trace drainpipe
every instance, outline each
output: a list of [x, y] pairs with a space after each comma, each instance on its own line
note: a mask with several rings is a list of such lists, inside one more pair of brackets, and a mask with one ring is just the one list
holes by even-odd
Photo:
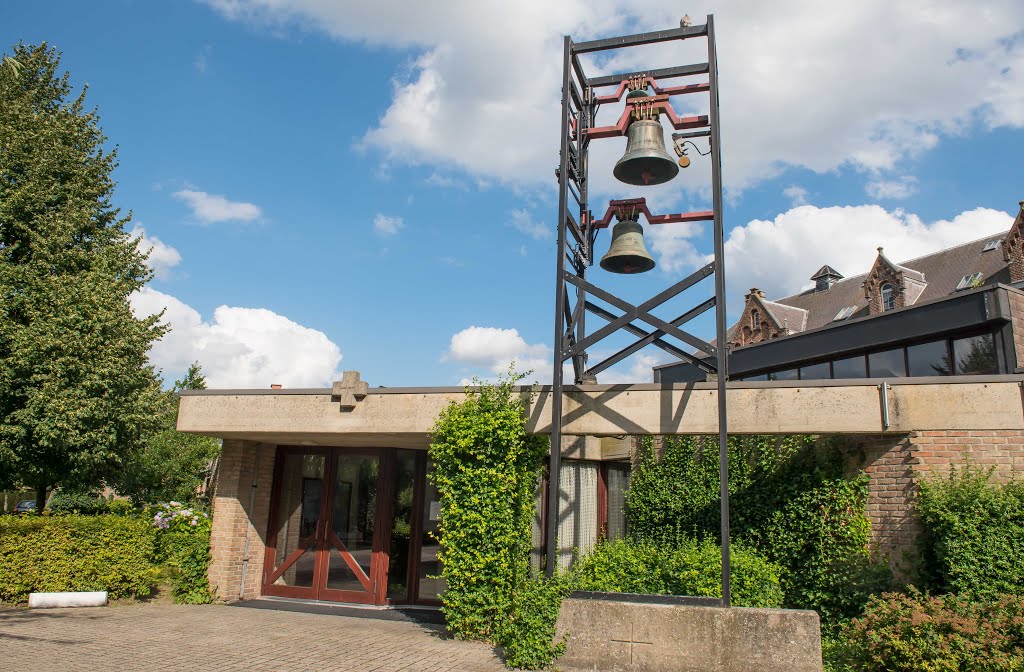
[[[239, 598], [244, 600], [247, 572], [249, 564], [250, 548], [250, 541], [252, 524], [251, 520], [246, 526], [244, 547], [241, 572]], [[250, 517], [253, 515], [257, 483], [259, 460], [259, 454], [257, 451], [254, 456], [248, 513]]]

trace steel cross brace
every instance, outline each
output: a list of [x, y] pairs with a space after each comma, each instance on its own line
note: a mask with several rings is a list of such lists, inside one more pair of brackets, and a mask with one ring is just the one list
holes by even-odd
[[563, 361], [569, 357], [585, 352], [585, 350], [636, 319], [646, 322], [666, 335], [670, 335], [713, 357], [719, 353], [716, 347], [684, 331], [677, 326], [651, 315], [649, 311], [667, 301], [713, 273], [714, 263], [712, 262], [671, 287], [638, 306], [635, 306], [572, 274], [564, 273], [564, 280], [620, 309], [623, 314], [559, 354]]

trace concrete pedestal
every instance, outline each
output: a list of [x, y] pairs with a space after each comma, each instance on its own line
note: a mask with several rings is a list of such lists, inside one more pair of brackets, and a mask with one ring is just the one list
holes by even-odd
[[602, 670], [649, 672], [822, 672], [822, 664], [819, 617], [815, 612], [782, 609], [724, 608], [658, 604], [646, 604], [571, 598], [563, 602], [557, 629], [558, 637], [568, 632], [567, 652], [556, 662], [559, 668], [567, 671]]

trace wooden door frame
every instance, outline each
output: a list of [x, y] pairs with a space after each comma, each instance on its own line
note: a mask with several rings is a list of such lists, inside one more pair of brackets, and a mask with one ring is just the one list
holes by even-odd
[[[339, 457], [371, 457], [377, 459], [378, 471], [376, 482], [376, 500], [374, 514], [374, 525], [369, 572], [365, 577], [372, 583], [369, 591], [350, 591], [328, 588], [327, 583], [331, 559], [336, 551], [342, 553], [329, 540], [327, 533], [333, 533], [333, 519], [325, 519], [325, 534], [320, 550], [322, 554], [316, 583], [318, 600], [375, 605], [383, 604], [381, 591], [382, 583], [386, 593], [387, 564], [381, 565], [381, 555], [386, 556], [383, 536], [387, 535], [390, 542], [390, 526], [384, 526], [382, 521], [387, 515], [389, 492], [393, 487], [388, 478], [389, 464], [393, 460], [387, 449], [371, 448], [333, 448], [328, 450], [330, 455], [328, 470], [328, 491], [325, 499], [329, 516], [333, 516], [333, 509], [336, 480], [336, 472]], [[350, 569], [352, 564], [344, 560]], [[356, 563], [361, 573], [363, 568]], [[383, 567], [383, 579], [380, 572]]]
[[[285, 457], [291, 454], [314, 455], [318, 454], [324, 456], [324, 471], [321, 481], [326, 481], [331, 461], [331, 452], [329, 448], [321, 447], [291, 446], [278, 446], [275, 457], [274, 476], [271, 491], [270, 514], [268, 518], [267, 544], [265, 550], [261, 594], [304, 599], [317, 599], [320, 556], [319, 541], [327, 512], [326, 488], [322, 486], [319, 518], [313, 536], [314, 569], [312, 587], [274, 585], [276, 569], [275, 563], [278, 538], [277, 529], [277, 519], [283, 481], [283, 473]], [[308, 545], [303, 551], [308, 550]]]
[[[408, 572], [406, 579], [407, 590], [403, 598], [388, 598], [387, 594], [397, 472], [397, 448], [357, 448], [322, 446], [279, 445], [276, 452], [262, 581], [262, 594], [296, 598], [380, 605], [414, 604], [419, 605], [441, 605], [437, 599], [420, 599], [418, 595], [422, 545], [423, 523], [426, 507], [426, 478], [428, 457], [426, 451], [415, 450]], [[327, 535], [331, 531], [336, 480], [337, 458], [341, 455], [372, 456], [378, 458], [377, 497], [369, 578], [375, 584], [370, 592], [342, 591], [326, 587], [329, 558], [335, 550]], [[285, 457], [294, 454], [316, 454], [324, 456], [323, 486], [318, 527], [314, 535], [314, 578], [313, 587], [281, 586], [270, 582], [276, 568], [274, 564], [278, 539], [276, 518], [282, 494]]]

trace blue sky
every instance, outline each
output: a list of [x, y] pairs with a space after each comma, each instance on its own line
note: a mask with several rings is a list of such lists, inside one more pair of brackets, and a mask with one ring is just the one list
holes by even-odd
[[[253, 0], [165, 3], [115, 1], [42, 3], [16, 0], [3, 4], [0, 44], [47, 42], [59, 49], [76, 89], [87, 83], [109, 141], [120, 149], [115, 202], [132, 215], [158, 276], [133, 303], [139, 312], [165, 311], [174, 332], [152, 350], [152, 359], [170, 381], [198, 359], [215, 387], [324, 386], [343, 369], [357, 369], [371, 385], [453, 385], [475, 375], [492, 376], [514, 358], [540, 381], [550, 380], [554, 293], [557, 137], [561, 34], [584, 39], [678, 25], [678, 3], [604, 0], [503, 4]], [[700, 22], [708, 11], [716, 14], [721, 75], [729, 314], [737, 315], [748, 287], [759, 286], [772, 298], [794, 293], [826, 262], [848, 276], [867, 270], [880, 244], [897, 261], [1008, 229], [1024, 191], [1019, 158], [1024, 147], [1024, 6], [1019, 2], [859, 2], [850, 7], [800, 0], [694, 3], [683, 8]], [[594, 267], [594, 281], [638, 302], [692, 271], [712, 249], [707, 228], [662, 226], [646, 235], [659, 267], [645, 276], [611, 277]], [[698, 159], [679, 179], [647, 192], [616, 183], [609, 174], [625, 140], [596, 141], [592, 154], [593, 209], [602, 215], [608, 199], [646, 195], [655, 213], [707, 208], [707, 165]], [[699, 60], [686, 46], [665, 46], [587, 62], [588, 73], [616, 72]], [[667, 361], [653, 349], [602, 375], [601, 382], [650, 381], [650, 365]], [[709, 282], [664, 309], [671, 318], [706, 297]], [[622, 340], [601, 343], [593, 359], [621, 347]], [[709, 320], [693, 325], [697, 334], [710, 338], [714, 327]], [[699, 100], [679, 100], [677, 110], [701, 111]], [[620, 108], [608, 105], [601, 119], [619, 116]]]

